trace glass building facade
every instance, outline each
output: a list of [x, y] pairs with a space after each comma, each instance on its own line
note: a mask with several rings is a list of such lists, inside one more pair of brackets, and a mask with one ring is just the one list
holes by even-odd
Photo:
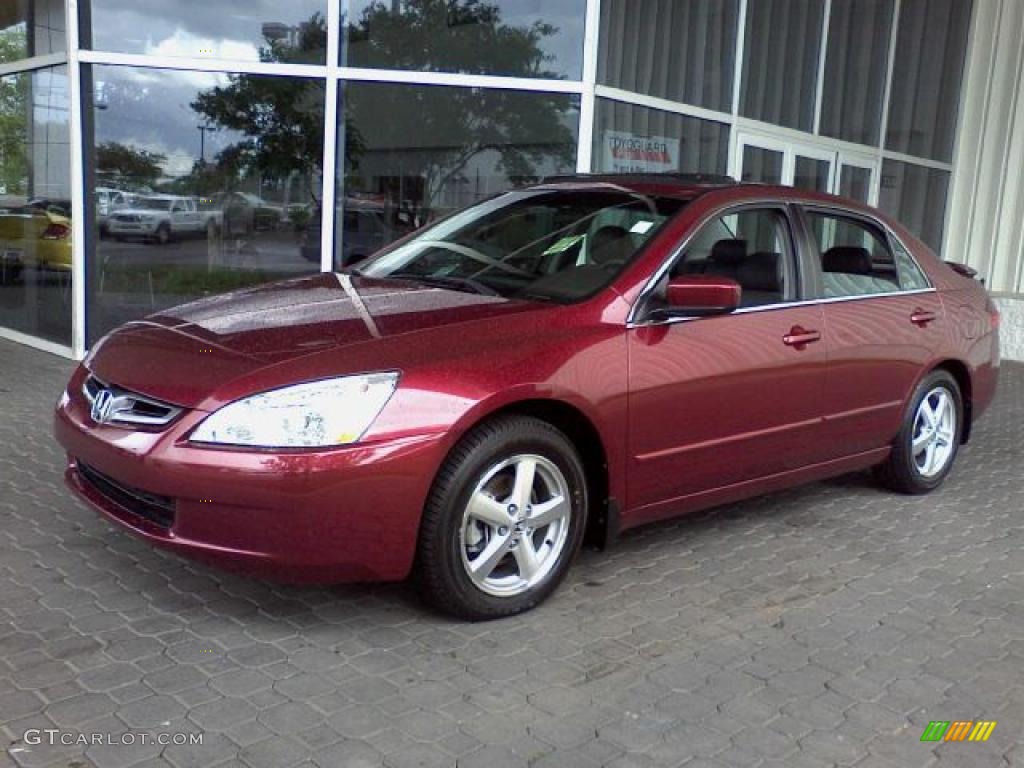
[[10, 0], [0, 6], [0, 334], [79, 357], [112, 327], [174, 304], [256, 283], [348, 266], [426, 222], [508, 187], [567, 172], [702, 172], [834, 192], [885, 207], [938, 250], [942, 247], [972, 3], [968, 0], [520, 0], [212, 0], [206, 3], [160, 0]]

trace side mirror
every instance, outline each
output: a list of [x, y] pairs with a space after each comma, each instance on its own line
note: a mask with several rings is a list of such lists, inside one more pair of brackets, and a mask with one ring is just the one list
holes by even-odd
[[670, 279], [666, 287], [665, 296], [667, 307], [663, 312], [672, 316], [707, 316], [731, 313], [740, 306], [742, 291], [741, 285], [729, 277], [702, 275], [688, 275]]

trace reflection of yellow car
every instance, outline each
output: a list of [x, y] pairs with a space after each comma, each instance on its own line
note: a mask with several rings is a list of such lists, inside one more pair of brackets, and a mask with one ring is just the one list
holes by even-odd
[[0, 281], [9, 282], [16, 278], [26, 266], [40, 270], [68, 272], [72, 267], [71, 219], [53, 209], [44, 209], [31, 205], [14, 208], [0, 208]]

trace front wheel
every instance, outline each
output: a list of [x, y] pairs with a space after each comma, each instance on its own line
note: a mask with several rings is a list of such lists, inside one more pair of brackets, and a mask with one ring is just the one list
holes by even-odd
[[571, 442], [552, 425], [532, 417], [510, 416], [488, 422], [474, 430], [456, 446], [439, 473], [424, 511], [417, 555], [417, 570], [424, 597], [437, 608], [465, 619], [480, 620], [509, 616], [532, 608], [547, 598], [564, 578], [583, 538], [587, 497], [584, 468]]
[[911, 494], [923, 494], [935, 489], [941, 484], [952, 468], [961, 440], [963, 425], [963, 404], [961, 391], [954, 377], [945, 370], [937, 370], [928, 375], [917, 387], [904, 416], [903, 425], [887, 461], [878, 467], [877, 474], [886, 485], [899, 492]]

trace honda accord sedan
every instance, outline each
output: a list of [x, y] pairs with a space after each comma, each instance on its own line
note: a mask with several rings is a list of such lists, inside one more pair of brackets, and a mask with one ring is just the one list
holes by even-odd
[[471, 620], [506, 616], [534, 607], [556, 589], [585, 539], [599, 546], [626, 528], [827, 477], [874, 467], [878, 480], [899, 493], [925, 493], [939, 487], [995, 391], [999, 363], [997, 310], [967, 268], [946, 265], [902, 226], [876, 211], [838, 198], [774, 187], [670, 176], [577, 176], [500, 194], [420, 230], [349, 272], [326, 273], [196, 301], [122, 326], [99, 341], [72, 378], [56, 410], [55, 435], [67, 452], [67, 484], [105, 517], [155, 545], [207, 562], [267, 578], [305, 582], [416, 580], [433, 606]]

